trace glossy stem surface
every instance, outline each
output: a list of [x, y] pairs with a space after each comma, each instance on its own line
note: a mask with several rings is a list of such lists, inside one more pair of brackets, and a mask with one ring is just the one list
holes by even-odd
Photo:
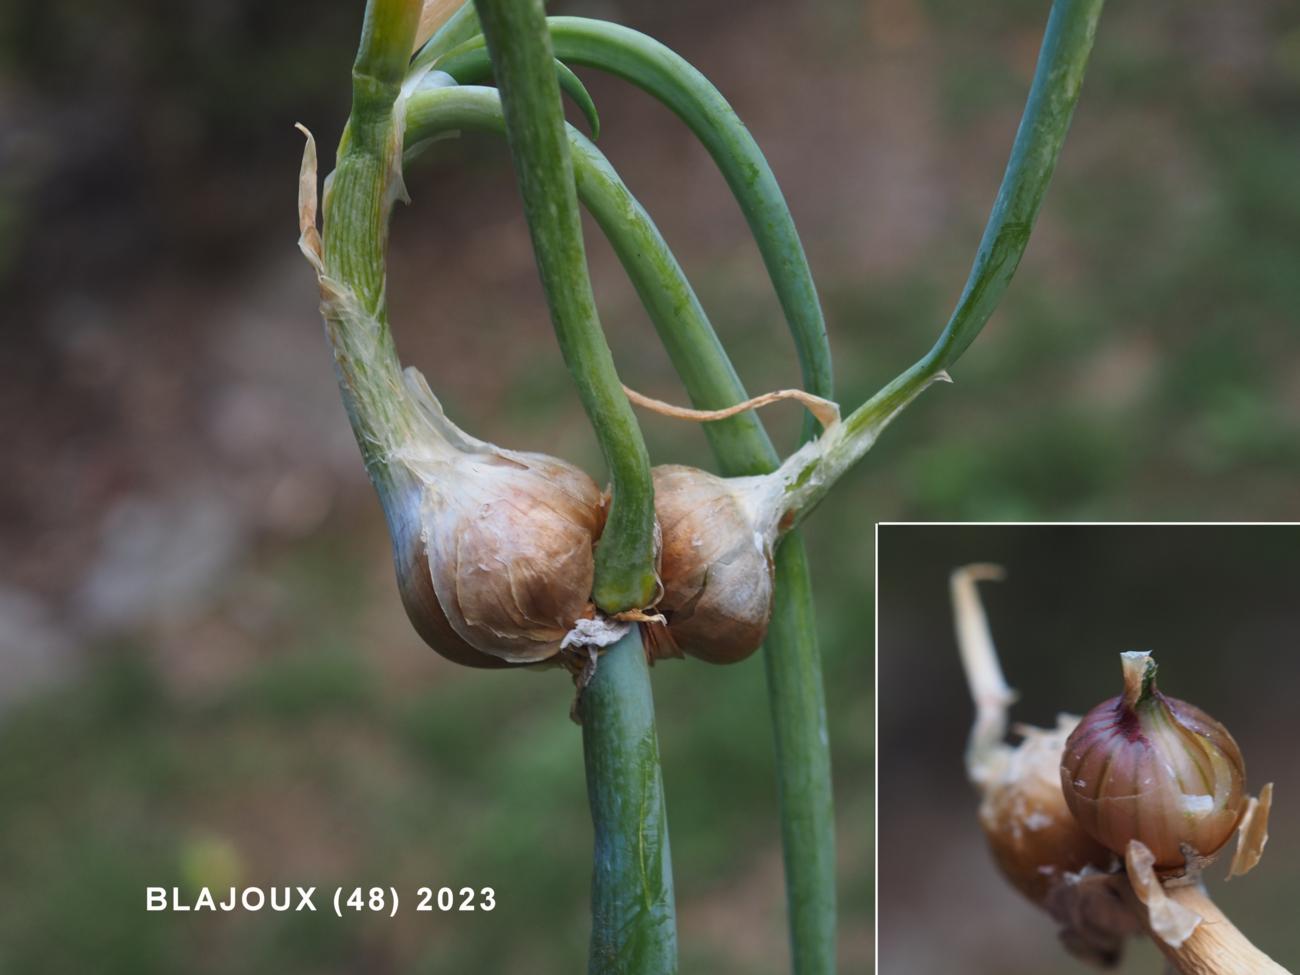
[[580, 704], [588, 795], [595, 836], [592, 887], [592, 929], [588, 975], [670, 975], [677, 971], [677, 942], [670, 851], [650, 677], [639, 628], [635, 627], [601, 658], [591, 683], [583, 690]]
[[589, 278], [560, 93], [543, 4], [537, 0], [479, 0], [476, 4], [501, 94], [506, 130], [538, 267], [559, 344], [594, 429], [612, 479], [612, 497], [605, 527], [597, 546], [593, 600], [609, 614], [648, 607], [656, 592], [654, 507], [648, 454], [629, 401], [624, 393], [600, 325]]

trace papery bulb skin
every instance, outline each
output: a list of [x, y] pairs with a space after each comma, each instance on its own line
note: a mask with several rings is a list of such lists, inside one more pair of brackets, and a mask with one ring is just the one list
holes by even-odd
[[1207, 858], [1218, 852], [1233, 834], [1247, 806], [1244, 763], [1239, 747], [1225, 727], [1200, 709], [1156, 690], [1154, 662], [1146, 652], [1121, 653], [1126, 692], [1091, 709], [1067, 740], [1061, 761], [1060, 782], [1068, 805], [1082, 828], [1104, 846], [1122, 856], [1130, 840], [1138, 840], [1153, 852], [1157, 870], [1174, 870], [1185, 866], [1189, 854]]
[[1060, 785], [1059, 764], [1061, 750], [1074, 719], [1064, 719], [1057, 729], [1022, 728], [1024, 739], [1018, 746], [1002, 749], [995, 768], [981, 784], [982, 799], [978, 815], [990, 850], [1001, 872], [1026, 898], [1043, 907], [1053, 888], [1064, 880], [1067, 873], [1077, 873], [1089, 866], [1105, 871], [1114, 856], [1082, 830], [1071, 813]]
[[656, 608], [667, 620], [666, 629], [654, 623], [646, 629], [650, 640], [655, 646], [674, 648], [704, 661], [720, 664], [742, 661], [762, 645], [771, 615], [773, 592], [772, 539], [755, 513], [753, 488], [759, 480], [744, 478], [725, 479], [694, 468], [666, 464], [652, 469], [656, 513], [662, 534], [661, 580], [665, 591]]
[[591, 616], [595, 543], [603, 527], [605, 504], [596, 482], [574, 465], [547, 455], [507, 450], [469, 436], [450, 423], [418, 373], [408, 369], [407, 383], [422, 422], [410, 439], [388, 459], [395, 491], [381, 491], [389, 521], [403, 602], [418, 632], [437, 652], [459, 663], [481, 667], [535, 664], [556, 656], [563, 639], [579, 619]]
[[422, 509], [423, 534], [434, 591], [453, 629], [477, 649], [512, 662], [531, 663], [551, 658], [578, 619], [590, 614], [594, 566], [594, 544], [601, 528], [602, 494], [594, 482], [577, 468], [545, 455], [513, 453], [464, 456], [441, 472], [426, 486]]
[[413, 483], [406, 483], [400, 489], [394, 486], [382, 493], [393, 551], [399, 594], [408, 619], [420, 637], [440, 655], [457, 664], [484, 669], [499, 669], [513, 666], [508, 660], [482, 652], [472, 646], [452, 628], [434, 590], [419, 519], [421, 489]]

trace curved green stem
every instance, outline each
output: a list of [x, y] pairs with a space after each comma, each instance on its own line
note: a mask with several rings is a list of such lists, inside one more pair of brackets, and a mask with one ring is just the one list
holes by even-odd
[[[688, 393], [697, 409], [721, 409], [736, 401], [731, 394], [739, 390], [739, 399], [748, 398], [686, 275], [656, 226], [599, 149], [571, 125], [567, 129], [579, 200], [601, 227], [642, 300], [676, 368], [685, 377]], [[436, 138], [461, 130], [505, 132], [500, 100], [494, 88], [460, 86], [419, 89], [407, 103], [407, 161]], [[715, 449], [729, 457], [728, 474], [754, 474], [772, 471], [778, 459], [755, 412], [748, 412], [725, 420], [706, 424], [703, 429]]]
[[[604, 70], [643, 89], [679, 116], [712, 156], [747, 219], [779, 299], [796, 346], [806, 390], [825, 398], [833, 398], [833, 377], [826, 328], [812, 275], [789, 208], [766, 158], [737, 114], [707, 78], [680, 55], [644, 34], [619, 25], [585, 18], [553, 17], [548, 19], [556, 54], [560, 59]], [[805, 419], [804, 440], [812, 437], [817, 427], [811, 416]], [[483, 42], [477, 38], [459, 48], [464, 53]]]
[[[473, 85], [492, 78], [491, 62], [486, 47], [472, 41], [449, 52], [434, 63], [434, 68], [450, 74], [460, 85]], [[558, 81], [562, 90], [568, 94], [580, 108], [592, 131], [592, 138], [599, 138], [600, 122], [594, 102], [583, 83], [571, 69], [557, 59], [554, 63]]]
[[821, 499], [833, 484], [864, 455], [895, 415], [959, 359], [988, 321], [1008, 287], [1022, 257], [1059, 156], [1076, 106], [1104, 0], [1055, 0], [1049, 17], [1035, 73], [1004, 177], [964, 289], [949, 322], [929, 352], [831, 430], [818, 443], [805, 446], [785, 462], [780, 473], [787, 483], [785, 508], [788, 524], [798, 523]]
[[500, 88], [509, 142], [539, 270], [560, 346], [603, 451], [612, 478], [612, 499], [604, 531], [597, 547], [593, 601], [607, 613], [643, 608], [653, 601], [656, 586], [653, 494], [647, 451], [633, 412], [620, 383], [598, 319], [587, 267], [561, 102], [544, 10], [539, 0], [478, 0], [477, 7]]
[[663, 789], [649, 673], [638, 627], [634, 628], [601, 658], [592, 682], [583, 690], [580, 704], [588, 794], [595, 834], [592, 892], [592, 933], [588, 970], [591, 975], [671, 975], [677, 971], [677, 946], [672, 873]]

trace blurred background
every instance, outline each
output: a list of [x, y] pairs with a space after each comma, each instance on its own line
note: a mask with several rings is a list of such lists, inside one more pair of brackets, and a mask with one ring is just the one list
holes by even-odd
[[[329, 150], [343, 122], [362, 3], [28, 0], [0, 9], [0, 447], [0, 972], [574, 972], [584, 959], [590, 843], [578, 734], [567, 718], [571, 687], [557, 677], [459, 671], [423, 647], [406, 625], [396, 596], [383, 526], [335, 391], [311, 273], [296, 250], [295, 190], [303, 121]], [[872, 966], [872, 523], [879, 519], [1285, 518], [1299, 515], [1300, 181], [1300, 10], [1283, 0], [1208, 4], [1155, 0], [1108, 9], [1072, 134], [1021, 272], [996, 317], [946, 385], [926, 394], [808, 524], [826, 669], [837, 799], [844, 971]], [[841, 401], [852, 407], [927, 349], [959, 292], [1007, 157], [1048, 9], [1047, 0], [826, 0], [814, 4], [574, 1], [553, 10], [613, 18], [662, 38], [707, 72], [751, 126], [784, 186], [819, 281], [836, 355]], [[402, 356], [423, 369], [457, 423], [497, 443], [567, 456], [602, 477], [598, 453], [550, 334], [503, 145], [487, 136], [438, 143], [408, 179], [415, 205], [396, 214], [388, 292]], [[684, 661], [655, 669], [686, 971], [771, 975], [787, 967], [779, 851], [762, 662], [721, 669]], [[666, 111], [624, 85], [582, 70], [603, 113], [602, 145], [677, 250], [753, 392], [796, 384], [796, 362], [746, 226], [704, 152]], [[498, 913], [340, 922], [327, 915], [145, 915], [144, 885], [374, 883], [497, 886]], [[611, 253], [592, 228], [588, 239], [602, 317], [626, 380], [647, 394], [686, 401]], [[701, 433], [687, 424], [643, 418], [654, 459], [711, 466]], [[958, 792], [963, 707], [940, 751]], [[781, 406], [764, 414], [782, 444], [792, 445], [799, 417]], [[941, 608], [936, 659], [951, 664]]]
[[[1268, 847], [1255, 872], [1226, 884], [1226, 858], [1205, 874], [1213, 899], [1255, 944], [1290, 969], [1300, 957], [1295, 905], [1300, 902], [1300, 841], [1295, 810], [1300, 790], [1300, 715], [1293, 700], [1300, 673], [1300, 607], [1295, 598], [1295, 580], [1300, 572], [1300, 526], [881, 526], [879, 536], [879, 934], [881, 975], [1083, 973], [1097, 970], [1069, 957], [1057, 943], [1054, 923], [1003, 880], [989, 856], [976, 813], [979, 798], [966, 780], [962, 756], [974, 713], [955, 643], [947, 577], [954, 568], [981, 560], [1004, 566], [1006, 580], [979, 585], [1006, 680], [1020, 695], [1009, 716], [1013, 722], [1052, 728], [1060, 711], [1078, 715], [1122, 691], [1119, 652], [1133, 648], [1153, 651], [1163, 692], [1198, 705], [1228, 727], [1245, 755], [1249, 792], [1272, 780], [1276, 789]], [[1151, 944], [1133, 941], [1120, 973], [1161, 972], [1162, 960]]]

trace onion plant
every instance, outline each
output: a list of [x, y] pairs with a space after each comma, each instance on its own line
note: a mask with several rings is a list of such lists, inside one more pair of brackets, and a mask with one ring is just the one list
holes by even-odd
[[[931, 350], [843, 420], [833, 402], [830, 344], [808, 261], [774, 173], [736, 113], [702, 73], [664, 45], [626, 27], [586, 18], [547, 17], [540, 0], [481, 0], [458, 7], [443, 0], [368, 0], [353, 76], [353, 105], [325, 191], [318, 230], [315, 144], [309, 135], [299, 189], [301, 247], [317, 272], [326, 324], [350, 421], [387, 517], [404, 606], [422, 637], [447, 658], [478, 668], [558, 667], [576, 683], [595, 841], [590, 966], [592, 973], [663, 973], [676, 971], [677, 943], [667, 825], [648, 664], [683, 654], [723, 663], [763, 648], [775, 748], [793, 970], [801, 975], [828, 975], [836, 969], [833, 811], [825, 709], [809, 568], [796, 526], [910, 401], [950, 370], [993, 313], [1023, 254], [1076, 103], [1103, 0], [1055, 0], [1010, 161], [959, 304]], [[388, 326], [385, 293], [387, 224], [394, 201], [405, 198], [401, 170], [434, 138], [468, 130], [501, 133], [508, 144], [557, 341], [602, 449], [612, 483], [604, 495], [584, 473], [558, 459], [496, 448], [454, 426], [418, 372], [402, 369]], [[572, 97], [598, 135], [597, 110], [571, 65], [608, 72], [645, 90], [678, 115], [710, 153], [748, 221], [788, 324], [806, 388], [795, 396], [811, 406], [800, 446], [783, 461], [751, 407], [786, 394], [750, 399], [683, 269], [646, 212], [592, 141], [564, 121], [562, 94]], [[652, 467], [626, 390], [601, 329], [587, 267], [578, 206], [587, 207], [618, 256], [686, 388], [694, 409], [669, 411], [702, 420], [723, 478], [682, 467]]]

